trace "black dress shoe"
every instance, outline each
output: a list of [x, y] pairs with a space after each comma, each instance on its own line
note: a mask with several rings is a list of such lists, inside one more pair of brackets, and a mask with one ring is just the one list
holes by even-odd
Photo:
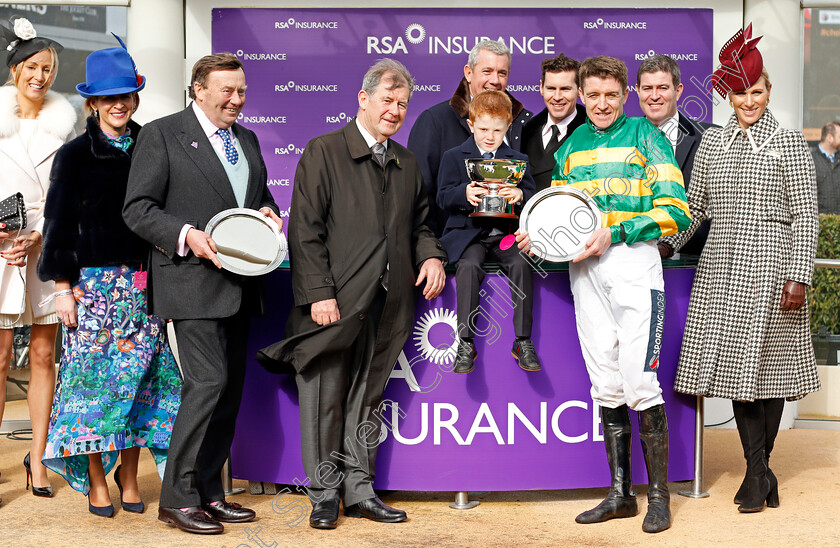
[[178, 528], [186, 532], [200, 534], [218, 534], [224, 532], [224, 526], [219, 522], [208, 514], [200, 507], [189, 507], [183, 510], [176, 508], [170, 508], [160, 507], [158, 519], [162, 521]]
[[465, 374], [473, 371], [475, 366], [474, 363], [476, 355], [475, 345], [471, 340], [460, 338], [454, 364], [453, 372], [457, 374]]
[[526, 371], [537, 371], [541, 370], [541, 364], [539, 358], [536, 353], [533, 343], [530, 338], [525, 338], [521, 339], [517, 338], [514, 342], [513, 347], [511, 352], [514, 358], [516, 358], [521, 368]]
[[336, 528], [339, 510], [339, 499], [335, 498], [318, 502], [313, 504], [313, 508], [309, 520], [309, 525], [314, 528], [323, 529], [332, 529]]
[[255, 510], [243, 507], [237, 503], [222, 500], [214, 503], [206, 503], [202, 505], [202, 509], [218, 522], [238, 523], [249, 522], [254, 520], [256, 516]]
[[349, 517], [364, 518], [379, 522], [394, 523], [405, 521], [407, 518], [406, 512], [385, 505], [377, 496], [363, 501], [345, 508], [345, 515]]

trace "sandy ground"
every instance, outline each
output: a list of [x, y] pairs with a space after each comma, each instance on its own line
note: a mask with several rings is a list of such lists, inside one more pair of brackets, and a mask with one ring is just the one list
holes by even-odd
[[[25, 476], [21, 463], [29, 443], [0, 438], [0, 546], [30, 547], [63, 546], [225, 547], [346, 546], [354, 548], [388, 546], [412, 547], [463, 546], [790, 546], [840, 546], [840, 518], [835, 507], [840, 493], [840, 431], [794, 430], [780, 432], [771, 464], [780, 482], [781, 507], [754, 514], [739, 514], [731, 500], [743, 476], [744, 464], [735, 430], [706, 430], [705, 487], [711, 497], [694, 500], [675, 494], [689, 485], [671, 483], [673, 528], [655, 536], [640, 531], [645, 507], [644, 486], [639, 486], [641, 516], [592, 525], [577, 525], [573, 516], [595, 505], [606, 492], [602, 489], [508, 492], [478, 495], [481, 505], [471, 510], [457, 511], [447, 507], [454, 494], [439, 492], [392, 492], [382, 495], [385, 502], [408, 511], [409, 521], [399, 524], [382, 524], [341, 516], [337, 530], [314, 530], [307, 525], [308, 507], [302, 522], [293, 524], [306, 503], [301, 495], [288, 495], [275, 506], [293, 509], [283, 515], [273, 511], [273, 496], [242, 494], [230, 499], [257, 510], [258, 520], [249, 524], [230, 524], [223, 535], [205, 537], [183, 533], [156, 520], [159, 483], [149, 453], [141, 457], [141, 492], [149, 508], [142, 516], [118, 510], [114, 519], [99, 518], [87, 512], [87, 501], [56, 475], [50, 476], [57, 493], [53, 499], [36, 498], [24, 490]], [[111, 481], [111, 500], [118, 502], [118, 491]], [[247, 482], [236, 480], [234, 487], [247, 487]]]

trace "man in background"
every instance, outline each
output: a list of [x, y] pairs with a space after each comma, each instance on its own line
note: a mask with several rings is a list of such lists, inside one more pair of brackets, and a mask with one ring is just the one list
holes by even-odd
[[840, 148], [840, 122], [830, 122], [822, 127], [820, 143], [811, 149], [816, 170], [818, 211], [821, 214], [840, 214], [840, 157], [837, 153]]
[[[678, 165], [682, 173], [687, 193], [693, 168], [695, 155], [704, 131], [716, 125], [692, 120], [677, 111], [677, 103], [683, 92], [679, 64], [667, 55], [653, 55], [642, 62], [637, 73], [637, 89], [640, 106], [647, 120], [651, 122], [663, 132], [671, 144]], [[680, 253], [699, 256], [707, 238], [711, 222], [708, 218], [699, 227], [692, 238], [681, 248]], [[663, 243], [660, 247], [660, 253], [664, 259], [673, 255], [673, 250]]]
[[[502, 42], [491, 40], [482, 40], [474, 46], [469, 55], [468, 62], [464, 69], [464, 75], [451, 99], [433, 106], [421, 113], [411, 129], [407, 145], [416, 157], [425, 183], [431, 211], [428, 224], [437, 237], [441, 236], [448, 215], [436, 206], [438, 173], [443, 153], [463, 143], [471, 134], [468, 124], [469, 106], [472, 97], [485, 90], [505, 90], [511, 69], [511, 52]], [[510, 94], [506, 92], [512, 103], [513, 120], [504, 140], [513, 150], [520, 151], [522, 130], [532, 113]]]
[[561, 54], [556, 57], [544, 59], [541, 64], [540, 92], [546, 107], [528, 122], [522, 132], [522, 152], [528, 155], [531, 174], [535, 181], [537, 193], [551, 185], [551, 175], [555, 165], [554, 154], [576, 128], [586, 121], [585, 107], [577, 103], [579, 83], [578, 72], [580, 62]]

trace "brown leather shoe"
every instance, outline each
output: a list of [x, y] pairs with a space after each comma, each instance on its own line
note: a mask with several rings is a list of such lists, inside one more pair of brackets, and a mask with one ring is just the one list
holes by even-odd
[[249, 522], [255, 519], [256, 515], [254, 510], [243, 507], [237, 503], [222, 500], [217, 503], [208, 503], [202, 504], [202, 509], [217, 521], [221, 522], [238, 523]]
[[215, 519], [209, 515], [201, 507], [190, 507], [183, 509], [159, 507], [159, 520], [176, 527], [186, 532], [198, 534], [218, 534], [224, 532], [224, 526]]

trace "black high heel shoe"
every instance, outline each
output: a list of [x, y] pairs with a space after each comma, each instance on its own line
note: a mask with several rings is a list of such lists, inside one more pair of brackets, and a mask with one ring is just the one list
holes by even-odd
[[114, 475], [114, 479], [120, 493], [120, 497], [121, 503], [123, 509], [129, 512], [138, 513], [143, 513], [145, 509], [145, 506], [142, 500], [136, 503], [123, 501], [123, 487], [122, 487], [119, 475], [121, 468], [120, 464], [116, 469]]
[[[53, 497], [53, 491], [52, 486], [42, 487], [36, 487], [33, 482], [32, 487], [32, 493], [34, 496], [45, 497], [49, 498]], [[27, 479], [26, 480], [26, 489], [28, 490], [30, 485], [31, 471], [31, 466], [30, 455], [28, 452], [23, 461], [26, 472]]]

